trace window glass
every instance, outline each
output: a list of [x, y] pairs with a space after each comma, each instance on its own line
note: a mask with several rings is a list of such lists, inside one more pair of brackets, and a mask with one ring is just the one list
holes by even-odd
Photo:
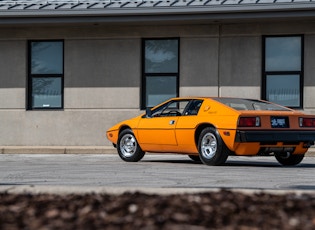
[[303, 65], [302, 61], [303, 53], [303, 36], [280, 36], [276, 37], [265, 37], [264, 42], [265, 49], [264, 52], [265, 62], [264, 71], [263, 99], [285, 106], [297, 108], [301, 108], [303, 105]]
[[147, 97], [146, 99], [148, 108], [149, 107], [151, 107], [155, 106], [168, 99], [176, 96], [177, 78], [174, 76], [162, 76], [160, 77], [147, 77], [146, 81], [146, 85]]
[[33, 78], [32, 83], [32, 94], [33, 108], [58, 108], [62, 106], [62, 99], [61, 78]]
[[152, 117], [157, 117], [174, 116], [178, 116], [187, 115], [187, 114], [183, 112], [185, 111], [187, 106], [190, 102], [190, 100], [175, 100], [177, 101], [172, 101], [164, 104], [156, 108], [152, 111]]
[[266, 46], [265, 54], [266, 60], [265, 58], [266, 63], [265, 70], [268, 71], [301, 71], [301, 37], [297, 36], [298, 37], [270, 37], [266, 38], [266, 42], [265, 46]]
[[178, 92], [178, 76], [179, 78], [178, 69], [178, 60], [179, 56], [178, 53], [179, 39], [145, 39], [143, 43], [143, 72], [142, 95], [141, 108], [150, 107], [157, 105], [166, 100], [177, 96]]
[[231, 98], [213, 98], [213, 100], [215, 100], [224, 104], [236, 110], [261, 110], [280, 111], [290, 111], [290, 109], [268, 102], [257, 100], [251, 99]]
[[63, 41], [29, 41], [29, 57], [28, 64], [29, 68], [28, 89], [28, 109], [61, 109], [63, 106], [63, 47]]
[[31, 45], [31, 58], [32, 56], [31, 65], [31, 74], [63, 74], [63, 43], [58, 41], [54, 42], [53, 41], [51, 42], [32, 42]]
[[192, 100], [185, 110], [184, 115], [197, 115], [201, 106], [203, 101], [201, 100], [193, 100], [193, 102]]
[[173, 40], [146, 40], [145, 43], [145, 72], [148, 73], [162, 73], [160, 72], [169, 73], [174, 73], [178, 72], [178, 40], [177, 40], [171, 39]]
[[266, 82], [266, 99], [275, 103], [288, 106], [291, 107], [298, 107], [300, 102], [300, 76], [298, 75], [267, 75]]

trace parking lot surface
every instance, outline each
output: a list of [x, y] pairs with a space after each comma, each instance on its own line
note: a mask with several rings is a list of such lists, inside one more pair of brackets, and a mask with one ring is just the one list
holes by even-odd
[[108, 191], [143, 190], [150, 191], [186, 191], [219, 189], [223, 188], [230, 189], [246, 189], [253, 190], [257, 189], [272, 190], [292, 190], [315, 191], [314, 173], [315, 163], [315, 157], [305, 157], [301, 164], [293, 167], [283, 167], [272, 157], [229, 157], [227, 163], [223, 166], [208, 166], [191, 161], [187, 156], [171, 154], [147, 154], [141, 162], [129, 163], [123, 161], [115, 154], [0, 154], [0, 189], [7, 191], [22, 188], [53, 188], [63, 191], [89, 191], [93, 190]]

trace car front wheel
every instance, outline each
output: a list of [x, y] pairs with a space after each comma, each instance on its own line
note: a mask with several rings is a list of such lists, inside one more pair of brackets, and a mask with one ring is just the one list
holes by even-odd
[[279, 163], [285, 166], [291, 166], [299, 164], [303, 159], [304, 158], [304, 154], [294, 154], [287, 152], [289, 153], [275, 153], [275, 157]]
[[221, 165], [225, 163], [228, 157], [229, 153], [229, 149], [228, 149], [218, 133], [215, 128], [209, 127], [203, 129], [199, 137], [198, 144], [199, 155], [200, 159], [204, 164], [209, 165], [215, 166], [217, 165]]
[[145, 154], [145, 153], [141, 148], [138, 143], [131, 129], [127, 129], [122, 131], [119, 135], [117, 146], [117, 150], [119, 155], [122, 160], [129, 162], [136, 162], [141, 160]]

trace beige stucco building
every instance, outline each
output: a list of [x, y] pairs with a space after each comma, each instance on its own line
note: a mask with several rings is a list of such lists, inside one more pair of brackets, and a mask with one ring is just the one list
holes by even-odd
[[146, 106], [151, 106], [171, 96], [232, 96], [265, 99], [315, 114], [315, 1], [221, 0], [182, 0], [126, 1], [102, 0], [50, 1], [38, 0], [17, 1], [0, 1], [0, 146], [99, 146], [110, 145], [105, 136], [106, 129], [117, 122], [140, 114]]

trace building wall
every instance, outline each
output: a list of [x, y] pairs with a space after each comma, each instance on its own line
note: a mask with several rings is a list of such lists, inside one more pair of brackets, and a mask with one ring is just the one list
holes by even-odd
[[187, 37], [181, 38], [180, 43], [180, 95], [185, 96], [203, 96], [201, 95], [218, 96], [218, 62], [218, 54], [219, 50], [218, 48], [219, 40], [217, 36], [213, 35], [213, 37]]
[[139, 87], [141, 79], [141, 58], [140, 53], [141, 49], [139, 39], [126, 39], [116, 38], [118, 39], [86, 40], [65, 40], [65, 108], [72, 109], [139, 109]]
[[25, 42], [23, 41], [6, 40], [2, 41], [0, 39], [0, 99], [0, 109], [21, 109], [25, 108], [25, 95], [26, 75], [26, 71]]
[[[0, 119], [1, 124], [0, 135], [0, 145], [94, 145], [98, 146], [111, 144], [105, 139], [105, 133], [108, 128], [117, 122], [140, 114], [141, 80], [141, 38], [180, 37], [180, 70], [179, 74], [180, 96], [200, 95], [213, 96], [233, 96], [257, 98], [261, 97], [262, 67], [262, 35], [288, 35], [303, 34], [305, 43], [304, 66], [304, 109], [311, 113], [315, 113], [315, 104], [313, 97], [315, 90], [314, 66], [315, 54], [315, 27], [313, 22], [298, 22], [289, 23], [261, 23], [216, 25], [130, 26], [107, 26], [97, 25], [85, 26], [14, 28], [0, 27]], [[34, 39], [64, 39], [64, 111], [26, 111], [27, 73], [27, 41]]]
[[314, 63], [315, 59], [315, 32], [313, 29], [312, 34], [305, 36], [305, 42], [304, 69], [305, 73], [304, 74], [304, 109], [314, 113], [315, 107], [315, 67]]

